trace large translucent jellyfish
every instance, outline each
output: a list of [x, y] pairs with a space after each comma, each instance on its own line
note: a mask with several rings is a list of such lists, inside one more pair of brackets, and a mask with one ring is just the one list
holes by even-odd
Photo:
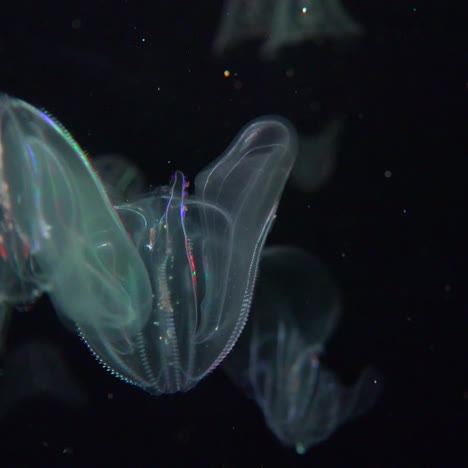
[[306, 193], [309, 193], [320, 189], [330, 180], [334, 172], [336, 165], [338, 138], [343, 128], [343, 119], [337, 119], [328, 123], [320, 133], [316, 135], [299, 135], [298, 142], [298, 155], [290, 177], [291, 184], [296, 188]]
[[[77, 144], [64, 129], [46, 115], [23, 101], [2, 97], [0, 101], [0, 144], [3, 166], [2, 179], [8, 183], [5, 192], [11, 200], [5, 210], [14, 228], [5, 231], [6, 237], [18, 232], [20, 241], [34, 265], [33, 277], [48, 285], [47, 290], [61, 319], [78, 332], [99, 361], [115, 375], [154, 394], [188, 390], [223, 360], [241, 333], [248, 316], [260, 253], [275, 216], [276, 209], [296, 155], [296, 135], [288, 123], [277, 117], [266, 117], [256, 120], [244, 128], [225, 153], [196, 175], [194, 196], [188, 196], [188, 183], [182, 173], [176, 172], [169, 186], [157, 189], [132, 201], [112, 206], [102, 182]], [[118, 196], [126, 197], [127, 181], [120, 185], [124, 172], [99, 169]]]
[[361, 28], [344, 10], [339, 0], [226, 0], [224, 6], [220, 25], [213, 46], [215, 54], [222, 54], [227, 49], [235, 46], [242, 41], [255, 38], [265, 39], [261, 49], [262, 56], [266, 59], [273, 59], [282, 47], [302, 42], [312, 38], [325, 38], [340, 39], [346, 37], [351, 37], [361, 34]]
[[116, 375], [154, 394], [167, 393], [189, 389], [220, 363], [235, 343], [248, 317], [260, 252], [275, 216], [276, 208], [295, 158], [296, 148], [295, 135], [287, 123], [275, 117], [265, 117], [251, 123], [243, 129], [225, 153], [197, 175], [193, 197], [187, 194], [188, 183], [181, 172], [175, 174], [170, 186], [162, 187], [132, 202], [116, 206], [116, 210], [146, 266], [154, 297], [151, 315], [134, 337], [123, 330], [112, 335], [102, 334], [99, 328], [80, 326], [80, 333], [99, 360]]
[[234, 350], [224, 363], [223, 368], [260, 406], [268, 426], [281, 442], [296, 449], [301, 455], [315, 444], [325, 440], [343, 423], [369, 409], [375, 402], [380, 390], [374, 370], [366, 368], [352, 387], [343, 386], [333, 371], [326, 368], [320, 361], [326, 345], [338, 322], [341, 308], [337, 290], [331, 278], [323, 267], [316, 259], [300, 249], [289, 247], [272, 247], [264, 249], [260, 266], [260, 276], [257, 283], [250, 321]]

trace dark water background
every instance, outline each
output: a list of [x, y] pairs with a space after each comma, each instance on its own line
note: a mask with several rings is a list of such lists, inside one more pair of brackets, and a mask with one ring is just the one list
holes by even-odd
[[[459, 273], [467, 258], [458, 242], [466, 209], [466, 171], [462, 172], [462, 101], [467, 73], [457, 75], [458, 48], [464, 38], [457, 28], [458, 12], [447, 3], [418, 1], [342, 2], [366, 33], [360, 41], [341, 45], [309, 43], [286, 49], [272, 64], [258, 60], [258, 43], [243, 44], [223, 59], [214, 59], [210, 50], [221, 10], [221, 2], [106, 1], [14, 2], [0, 16], [0, 89], [53, 113], [91, 155], [112, 152], [124, 154], [143, 168], [154, 185], [166, 184], [176, 168], [191, 178], [225, 148], [243, 124], [258, 116], [274, 112], [289, 118], [300, 133], [318, 133], [330, 119], [345, 116], [345, 127], [339, 141], [336, 173], [322, 190], [307, 195], [287, 185], [268, 244], [277, 243], [299, 245], [320, 258], [334, 275], [343, 297], [345, 313], [325, 359], [349, 383], [366, 364], [373, 364], [383, 375], [386, 390], [372, 412], [342, 427], [331, 438], [301, 457], [279, 444], [265, 426], [260, 411], [218, 370], [187, 394], [154, 398], [115, 379], [100, 368], [77, 338], [62, 329], [47, 298], [41, 299], [30, 311], [15, 314], [9, 330], [6, 354], [38, 337], [56, 346], [80, 391], [70, 393], [71, 405], [59, 403], [55, 397], [25, 400], [9, 410], [0, 423], [0, 466], [267, 466], [464, 466], [462, 454], [457, 448], [463, 429], [466, 449], [466, 394], [460, 410], [467, 359], [460, 313], [467, 314]], [[57, 371], [56, 391], [64, 386]], [[225, 69], [232, 71], [230, 79], [222, 76]], [[79, 395], [86, 395], [86, 403], [79, 403]]]

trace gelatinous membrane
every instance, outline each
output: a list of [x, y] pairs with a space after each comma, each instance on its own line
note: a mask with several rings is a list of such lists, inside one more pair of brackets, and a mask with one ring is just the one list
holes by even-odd
[[289, 247], [269, 247], [264, 249], [260, 266], [260, 274], [248, 327], [223, 365], [228, 375], [256, 400], [263, 413], [268, 426], [281, 442], [296, 449], [297, 453], [303, 453], [313, 445], [328, 438], [338, 426], [370, 408], [375, 402], [380, 390], [376, 380], [376, 373], [370, 368], [365, 369], [354, 386], [349, 388], [342, 385], [335, 374], [320, 363], [321, 354], [339, 319], [341, 307], [337, 289], [328, 273], [316, 259], [300, 249]]
[[0, 96], [0, 258], [0, 278], [14, 278], [13, 286], [2, 283], [0, 290], [3, 295], [11, 296], [20, 289], [28, 291], [34, 289], [27, 283], [32, 283], [36, 289], [48, 290], [61, 318], [66, 322], [99, 328], [101, 333], [111, 336], [118, 330], [133, 336], [148, 319], [151, 305], [151, 290], [144, 264], [124, 229], [99, 180], [79, 146], [64, 129], [47, 115], [23, 101], [5, 96]]
[[242, 41], [254, 38], [266, 39], [260, 51], [264, 59], [273, 59], [282, 47], [305, 41], [312, 38], [339, 38], [355, 36], [361, 34], [361, 29], [345, 11], [342, 6], [340, 0], [226, 0], [224, 6], [220, 25], [214, 42], [213, 49], [216, 54], [221, 54], [227, 49], [236, 45]]
[[[30, 254], [31, 247], [29, 237], [15, 221], [14, 207], [16, 202], [21, 203], [21, 196], [11, 191], [9, 178], [6, 173], [8, 166], [7, 156], [2, 141], [0, 140], [0, 304], [26, 303], [34, 299], [45, 285], [41, 283], [38, 275], [34, 274], [34, 269]], [[0, 100], [0, 123], [2, 123], [3, 106]], [[2, 137], [2, 130], [0, 126], [0, 138]]]
[[176, 173], [170, 186], [161, 188], [134, 202], [116, 206], [119, 215], [147, 268], [153, 294], [153, 303], [150, 316], [138, 334], [130, 336], [123, 331], [112, 336], [102, 333], [99, 328], [80, 327], [83, 338], [101, 361], [116, 375], [155, 394], [187, 390], [192, 387], [218, 364], [232, 348], [243, 328], [248, 316], [260, 253], [274, 218], [278, 203], [295, 158], [296, 136], [287, 123], [275, 117], [266, 117], [253, 122], [243, 129], [226, 152], [198, 174], [195, 180], [195, 192], [193, 196], [187, 195], [188, 185], [182, 173]]

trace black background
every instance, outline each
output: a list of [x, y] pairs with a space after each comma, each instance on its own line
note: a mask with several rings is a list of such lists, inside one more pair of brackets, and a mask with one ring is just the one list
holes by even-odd
[[[7, 336], [6, 355], [36, 337], [57, 346], [87, 399], [85, 406], [61, 405], [53, 397], [25, 400], [10, 409], [1, 422], [0, 466], [464, 466], [457, 448], [464, 408], [460, 409], [466, 358], [459, 315], [466, 311], [458, 275], [466, 257], [458, 241], [465, 206], [465, 174], [461, 169], [461, 108], [466, 76], [457, 75], [458, 13], [441, 1], [342, 2], [366, 33], [359, 42], [341, 44], [309, 42], [283, 50], [276, 62], [260, 61], [257, 42], [242, 44], [219, 60], [212, 57], [211, 46], [221, 11], [221, 2], [111, 1], [84, 0], [63, 2], [14, 2], [1, 12], [0, 24], [0, 90], [50, 111], [91, 155], [112, 152], [124, 154], [144, 169], [153, 185], [165, 184], [175, 169], [183, 170], [189, 179], [224, 150], [240, 128], [252, 118], [269, 113], [284, 115], [304, 134], [317, 133], [332, 118], [345, 116], [345, 128], [339, 143], [338, 164], [332, 181], [318, 192], [305, 194], [287, 185], [278, 213], [278, 217], [267, 243], [298, 244], [320, 258], [333, 274], [344, 298], [344, 316], [327, 352], [325, 361], [350, 382], [367, 363], [381, 371], [386, 389], [374, 410], [339, 429], [330, 439], [301, 456], [281, 446], [265, 426], [260, 411], [218, 370], [186, 394], [154, 398], [117, 380], [100, 368], [78, 339], [61, 327], [47, 298], [41, 298], [29, 311], [16, 311]], [[230, 79], [222, 76], [225, 69], [232, 71]]]

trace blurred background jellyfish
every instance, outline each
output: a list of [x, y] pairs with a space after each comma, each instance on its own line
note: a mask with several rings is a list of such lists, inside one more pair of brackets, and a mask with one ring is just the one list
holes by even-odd
[[343, 8], [340, 0], [226, 0], [224, 6], [220, 25], [214, 41], [213, 48], [215, 54], [220, 55], [227, 49], [234, 47], [243, 41], [256, 38], [265, 40], [261, 48], [261, 56], [267, 60], [276, 58], [279, 50], [286, 46], [303, 42], [313, 38], [322, 39], [328, 38], [335, 39], [349, 38], [361, 34], [361, 28], [346, 12]]
[[217, 55], [222, 55], [226, 50], [236, 46], [240, 43], [247, 40], [264, 38], [269, 34], [271, 22], [272, 8], [275, 0], [225, 0], [223, 7], [220, 23], [213, 44], [213, 52]]
[[93, 157], [92, 163], [94, 169], [100, 178], [113, 204], [117, 204], [129, 201], [137, 196], [142, 194], [146, 186], [146, 182], [144, 174], [138, 167], [125, 157], [119, 154], [114, 154], [110, 153]]
[[342, 424], [372, 407], [381, 391], [374, 372], [370, 367], [362, 371], [356, 383], [352, 387], [343, 386], [333, 371], [324, 367], [320, 361], [327, 342], [335, 329], [342, 311], [338, 291], [332, 279], [319, 261], [301, 249], [290, 247], [269, 247], [264, 249], [260, 267], [260, 275], [255, 294], [250, 321], [232, 353], [224, 362], [223, 367], [227, 374], [247, 392], [260, 406], [267, 425], [282, 443], [296, 449], [297, 453], [303, 454], [312, 446], [327, 439]]
[[318, 190], [324, 186], [332, 177], [336, 167], [337, 148], [340, 134], [342, 133], [344, 123], [343, 119], [336, 119], [326, 124], [326, 125], [319, 134], [313, 135], [299, 135], [298, 142], [298, 155], [289, 180], [294, 187], [303, 192], [308, 193]]

